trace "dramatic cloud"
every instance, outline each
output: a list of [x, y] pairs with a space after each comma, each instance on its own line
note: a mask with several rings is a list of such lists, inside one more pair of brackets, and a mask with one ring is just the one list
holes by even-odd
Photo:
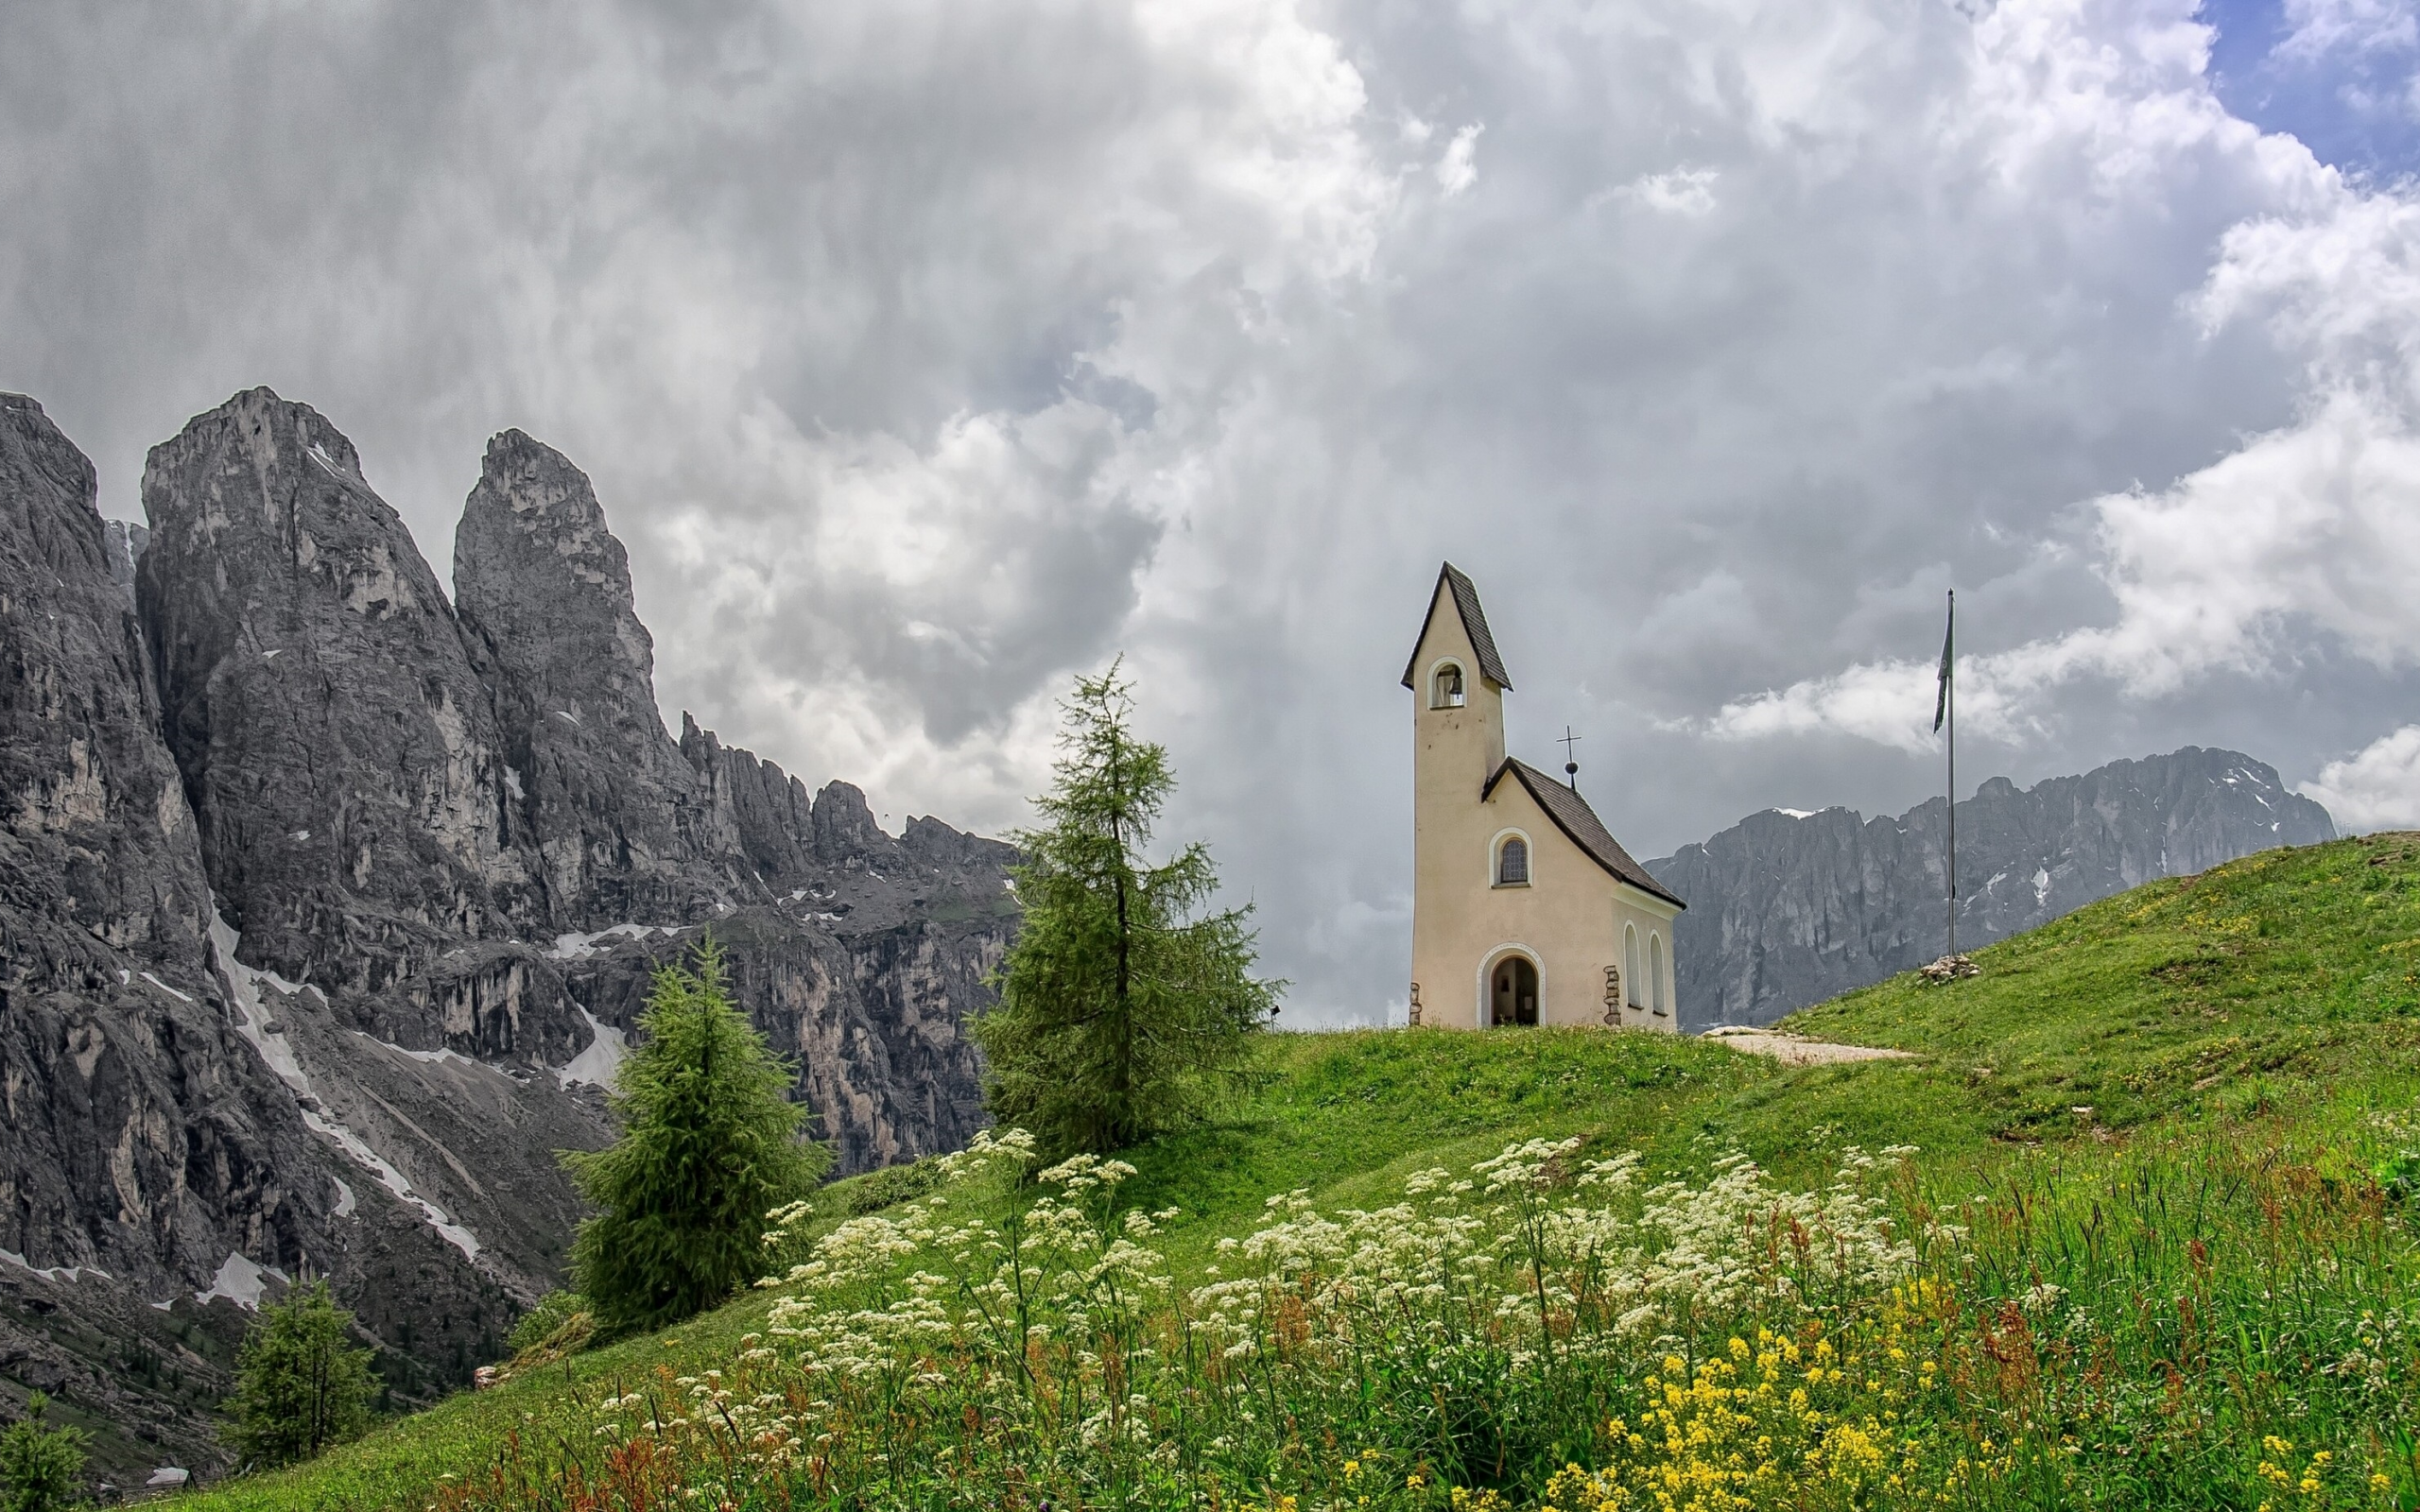
[[[2157, 494], [2127, 493], [2095, 501], [2103, 577], [2118, 605], [2117, 622], [1959, 661], [1959, 711], [1968, 730], [2017, 744], [2048, 732], [2048, 696], [2071, 679], [2103, 677], [2137, 696], [2171, 693], [2218, 671], [2257, 675], [2276, 670], [2322, 634], [2389, 671], [2420, 662], [2420, 443], [2404, 417], [2360, 393], [2337, 392], [2304, 424], [2251, 439], [2241, 451]], [[1737, 738], [1808, 733], [1829, 728], [1912, 751], [1930, 748], [1929, 713], [1936, 663], [1893, 660], [1804, 680], [1787, 689], [1726, 705], [1705, 724], [1710, 734]]]
[[[1928, 721], [1942, 590], [1960, 588], [1972, 770], [2031, 779], [2188, 741], [2243, 747], [2360, 814], [2394, 814], [2391, 730], [2414, 717], [2420, 509], [2420, 203], [2385, 175], [2350, 177], [2239, 114], [2195, 0], [1479, 0], [1412, 9], [1364, 0], [717, 0], [712, 4], [357, 0], [342, 5], [164, 3], [14, 9], [0, 66], [0, 386], [32, 391], [102, 466], [105, 508], [133, 516], [142, 451], [235, 388], [263, 381], [330, 414], [439, 563], [488, 433], [519, 424], [586, 466], [631, 557], [666, 703], [803, 772], [863, 782], [893, 826], [921, 811], [996, 830], [1046, 778], [1056, 699], [1071, 673], [1123, 652], [1184, 783], [1167, 834], [1211, 839], [1236, 891], [1260, 902], [1270, 967], [1296, 981], [1289, 1021], [1374, 1020], [1401, 1001], [1409, 920], [1409, 713], [1394, 679], [1441, 557], [1475, 574], [1514, 676], [1513, 745], [1537, 759], [1567, 722], [1582, 735], [1582, 785], [1625, 841], [1654, 854], [1767, 805], [1901, 807], [1937, 781]], [[2379, 0], [2297, 1], [2263, 79], [2409, 77], [2408, 11]]]
[[2420, 725], [2407, 725], [2377, 741], [2352, 758], [2327, 764], [2315, 781], [2302, 784], [2300, 791], [2326, 806], [2342, 829], [2355, 832], [2420, 828]]
[[[2304, 353], [2310, 381], [2303, 418], [2289, 427], [2246, 438], [2235, 453], [2157, 492], [2135, 490], [2092, 501], [2095, 568], [2117, 603], [2116, 620], [1960, 662], [1961, 711], [1977, 732], [2018, 742], [2043, 732], [2047, 695], [2075, 678], [2104, 678], [2133, 696], [2167, 695], [2220, 671], [2258, 676], [2289, 666], [2321, 636], [2389, 672], [2420, 662], [2420, 207], [2334, 190], [2325, 215], [2295, 223], [2266, 216], [2228, 231], [2220, 262], [2195, 303], [2213, 335], [2229, 320], [2262, 309], [2285, 351]], [[1919, 706], [1933, 665], [1895, 660], [1823, 676], [1723, 707], [1704, 727], [1718, 737], [1751, 738], [1834, 729], [1913, 751], [1929, 747], [1928, 722]]]

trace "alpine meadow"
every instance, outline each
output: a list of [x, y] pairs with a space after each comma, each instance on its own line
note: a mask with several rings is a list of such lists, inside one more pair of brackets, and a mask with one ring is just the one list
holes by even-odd
[[985, 1132], [961, 1153], [829, 1185], [774, 1224], [757, 1292], [674, 1330], [580, 1353], [527, 1352], [497, 1386], [387, 1428], [310, 1466], [188, 1499], [194, 1508], [1112, 1507], [2404, 1507], [2420, 1496], [2420, 836], [2392, 834], [2266, 854], [2123, 894], [1975, 955], [1979, 974], [1937, 985], [1904, 975], [1787, 1020], [1801, 1036], [1907, 1051], [1908, 1058], [1789, 1067], [1711, 1040], [1574, 1029], [1492, 1037], [1442, 1030], [1268, 1037], [1252, 1091], [1217, 1120], [1124, 1151], [1046, 1161], [1023, 1131]]

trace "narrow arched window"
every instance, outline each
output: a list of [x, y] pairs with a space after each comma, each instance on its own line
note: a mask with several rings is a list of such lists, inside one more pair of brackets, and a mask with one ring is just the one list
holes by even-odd
[[1639, 942], [1634, 926], [1625, 926], [1624, 971], [1627, 1006], [1639, 1009], [1645, 1005], [1641, 978]]
[[1449, 662], [1440, 665], [1434, 675], [1432, 682], [1432, 708], [1441, 709], [1461, 708], [1465, 706], [1466, 700], [1463, 673], [1460, 665]]
[[1657, 1016], [1668, 1013], [1664, 961], [1664, 949], [1660, 934], [1651, 935], [1648, 964], [1652, 1010]]
[[1496, 881], [1499, 885], [1527, 885], [1530, 881], [1530, 859], [1528, 843], [1524, 838], [1516, 835], [1505, 838], [1498, 850]]

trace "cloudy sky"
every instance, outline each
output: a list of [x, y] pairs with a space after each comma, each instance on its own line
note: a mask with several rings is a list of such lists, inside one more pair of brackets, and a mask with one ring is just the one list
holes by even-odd
[[2272, 762], [2353, 828], [2420, 824], [2420, 19], [2408, 0], [1253, 0], [191, 1], [67, 6], [0, 0], [0, 387], [30, 391], [100, 465], [104, 512], [136, 520], [143, 452], [239, 387], [265, 383], [328, 414], [441, 569], [487, 435], [517, 424], [581, 462], [631, 551], [664, 701], [809, 778], [858, 781], [894, 829], [911, 813], [997, 831], [1046, 778], [1057, 695], [1121, 650], [1185, 784], [1166, 833], [1210, 840], [1235, 891], [1259, 902], [1269, 965], [1295, 981], [1288, 1022], [1373, 1020], [1401, 1002], [1409, 944], [1409, 699], [1395, 684], [1441, 558], [1476, 576], [1513, 678], [1513, 747], [1544, 765], [1566, 724], [1582, 734], [1582, 788], [1637, 854], [1661, 854], [1767, 805], [1901, 810], [1936, 789], [1928, 681], [1944, 589], [1960, 590], [1966, 656], [1962, 773], [2031, 780], [2187, 744], [2228, 745]]

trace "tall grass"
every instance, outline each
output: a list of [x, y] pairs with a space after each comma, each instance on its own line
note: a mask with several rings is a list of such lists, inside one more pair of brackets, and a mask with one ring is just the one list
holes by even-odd
[[[2261, 1123], [2208, 1127], [2140, 1140], [2116, 1158], [2069, 1151], [2012, 1162], [1958, 1209], [1964, 1234], [1927, 1262], [1966, 1301], [1952, 1340], [1974, 1428], [2015, 1446], [2020, 1475], [1996, 1505], [2410, 1506], [2420, 1485], [2412, 1425], [2420, 1419], [2420, 1338], [2411, 1213], [2365, 1161]], [[1931, 1216], [1933, 1210], [1911, 1191], [1906, 1207]]]
[[1013, 1133], [949, 1160], [940, 1190], [896, 1215], [853, 1217], [790, 1257], [769, 1324], [716, 1369], [616, 1382], [443, 1492], [441, 1509], [1042, 1507], [1374, 1508], [2126, 1507], [2387, 1507], [2420, 1501], [2412, 1423], [2420, 1418], [2420, 1258], [2408, 1211], [2361, 1160], [2253, 1122], [2053, 1153], [2020, 1152], [1953, 1194], [1894, 1152], [1851, 1156], [1824, 1191], [1786, 1191], [1744, 1157], [1720, 1159], [1711, 1180], [1647, 1185], [1635, 1155], [1592, 1160], [1580, 1140], [1517, 1142], [1468, 1170], [1418, 1172], [1392, 1204], [1322, 1212], [1299, 1193], [1276, 1197], [1254, 1233], [1227, 1242], [1201, 1285], [1178, 1288], [1152, 1243], [1159, 1218], [1116, 1200], [1127, 1168], [1087, 1158], [1030, 1175], [1030, 1145]]

